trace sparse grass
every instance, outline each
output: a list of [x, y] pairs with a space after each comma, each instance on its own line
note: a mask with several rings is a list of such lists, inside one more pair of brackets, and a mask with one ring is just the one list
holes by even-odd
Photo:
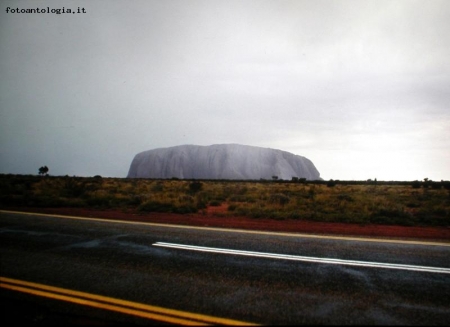
[[329, 222], [340, 222], [364, 224], [380, 224], [414, 226], [450, 226], [450, 189], [448, 182], [393, 182], [377, 183], [336, 181], [331, 188], [326, 181], [305, 182], [271, 181], [196, 181], [172, 179], [168, 180], [105, 178], [94, 177], [90, 178], [19, 175], [0, 175], [0, 205], [4, 207], [11, 206], [64, 207], [80, 207], [126, 209], [134, 209], [144, 212], [194, 213], [207, 207], [228, 204], [228, 211], [220, 215], [245, 216], [255, 218], [268, 218], [281, 220], [294, 219]]

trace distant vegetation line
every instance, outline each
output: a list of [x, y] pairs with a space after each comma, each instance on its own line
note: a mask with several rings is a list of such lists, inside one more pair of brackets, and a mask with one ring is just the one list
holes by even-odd
[[365, 224], [378, 224], [416, 226], [450, 226], [450, 181], [435, 182], [427, 179], [420, 181], [386, 181], [368, 180], [364, 181], [318, 180], [313, 181], [295, 177], [290, 180], [281, 180], [274, 176], [269, 180], [187, 180], [175, 178], [161, 179], [103, 178], [99, 176], [90, 177], [48, 176], [0, 174], [0, 206], [4, 208], [11, 207], [81, 207], [101, 209], [114, 209], [137, 212], [165, 212], [185, 214], [197, 213], [202, 214], [207, 207], [224, 205], [226, 210], [215, 215], [220, 216], [245, 216], [257, 219], [261, 218], [303, 220], [326, 222], [339, 222]]

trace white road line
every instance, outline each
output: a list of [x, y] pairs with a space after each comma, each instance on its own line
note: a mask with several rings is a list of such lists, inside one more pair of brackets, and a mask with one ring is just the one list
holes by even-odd
[[375, 262], [348, 260], [302, 256], [270, 253], [249, 251], [226, 249], [179, 244], [160, 242], [155, 242], [154, 246], [186, 250], [206, 252], [247, 256], [260, 257], [276, 259], [281, 259], [299, 261], [331, 264], [335, 264], [355, 266], [382, 268], [406, 270], [450, 274], [450, 268], [432, 267], [411, 265], [395, 264]]

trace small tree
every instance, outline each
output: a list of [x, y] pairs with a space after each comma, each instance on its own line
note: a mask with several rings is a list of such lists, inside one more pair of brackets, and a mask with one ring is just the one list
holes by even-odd
[[39, 175], [43, 175], [41, 176], [47, 175], [47, 174], [49, 170], [47, 166], [43, 166], [39, 168]]

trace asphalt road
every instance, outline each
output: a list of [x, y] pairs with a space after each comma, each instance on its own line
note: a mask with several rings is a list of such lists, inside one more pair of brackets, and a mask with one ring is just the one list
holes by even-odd
[[0, 293], [4, 311], [3, 319], [31, 325], [57, 325], [63, 323], [71, 325], [94, 324], [98, 325], [170, 323], [181, 324], [187, 323], [240, 324], [244, 322], [269, 325], [283, 324], [334, 325], [447, 325], [450, 319], [450, 243], [407, 242], [387, 240], [318, 237], [292, 234], [239, 232], [228, 230], [166, 226], [153, 224], [109, 222], [99, 220], [62, 218], [40, 215], [25, 215], [0, 212]]

